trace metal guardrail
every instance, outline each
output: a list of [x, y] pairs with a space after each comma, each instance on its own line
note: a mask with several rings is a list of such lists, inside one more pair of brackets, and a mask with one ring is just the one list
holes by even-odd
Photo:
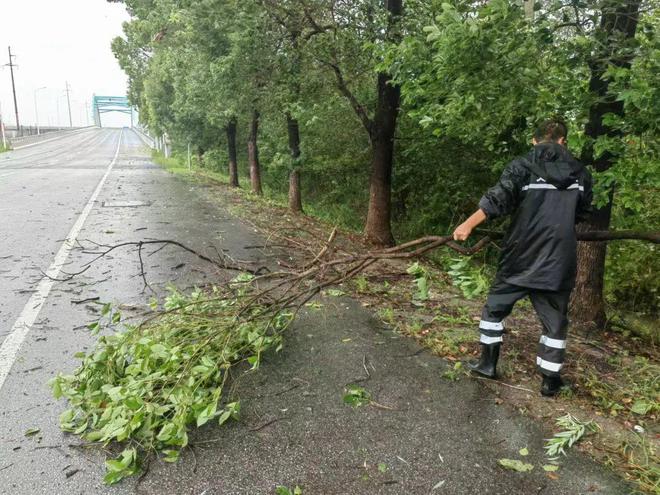
[[93, 128], [94, 126], [70, 128], [60, 130], [54, 130], [49, 132], [45, 132], [38, 135], [31, 135], [11, 138], [7, 139], [10, 149], [19, 149], [23, 147], [54, 139]]

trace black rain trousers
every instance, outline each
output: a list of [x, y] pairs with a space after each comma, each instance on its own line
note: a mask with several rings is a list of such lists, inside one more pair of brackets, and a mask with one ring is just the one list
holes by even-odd
[[510, 314], [516, 302], [524, 297], [528, 296], [542, 324], [542, 333], [539, 343], [536, 362], [539, 372], [548, 376], [559, 376], [562, 367], [564, 362], [568, 324], [567, 312], [571, 290], [547, 291], [513, 285], [504, 281], [498, 276], [491, 287], [487, 301], [483, 309], [480, 325], [480, 343], [490, 345], [502, 342], [505, 329], [503, 320]]

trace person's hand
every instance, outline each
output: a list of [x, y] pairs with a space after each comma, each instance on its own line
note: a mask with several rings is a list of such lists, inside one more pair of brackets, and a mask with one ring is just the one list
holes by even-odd
[[470, 236], [472, 231], [472, 227], [463, 223], [456, 228], [453, 234], [453, 239], [457, 241], [464, 241]]

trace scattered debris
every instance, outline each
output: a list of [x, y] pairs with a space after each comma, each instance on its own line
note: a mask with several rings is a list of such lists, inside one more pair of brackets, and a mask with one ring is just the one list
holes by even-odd
[[65, 475], [67, 479], [71, 477], [76, 474], [76, 473], [80, 471], [77, 467], [66, 472]]
[[94, 301], [99, 301], [101, 297], [97, 296], [95, 297], [90, 297], [85, 299], [79, 300], [71, 300], [70, 302], [73, 304], [81, 304]]
[[431, 490], [432, 491], [433, 491], [442, 487], [446, 482], [446, 480], [442, 480], [435, 484]]
[[565, 449], [571, 447], [586, 434], [590, 433], [594, 433], [600, 430], [600, 426], [593, 421], [583, 422], [573, 416], [570, 413], [556, 419], [556, 425], [564, 429], [557, 433], [551, 438], [546, 441], [545, 447], [546, 455], [550, 458], [556, 458], [557, 456], [566, 454]]
[[523, 461], [512, 459], [503, 458], [498, 460], [498, 462], [502, 467], [519, 472], [528, 472], [533, 470], [534, 466], [532, 464], [521, 462]]

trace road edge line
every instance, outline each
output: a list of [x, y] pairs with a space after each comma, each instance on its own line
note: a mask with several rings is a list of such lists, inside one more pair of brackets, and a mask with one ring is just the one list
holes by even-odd
[[39, 282], [35, 291], [25, 305], [11, 329], [9, 333], [0, 346], [0, 392], [15, 362], [19, 350], [37, 318], [53, 286], [55, 281], [70, 254], [75, 242], [101, 191], [118, 158], [124, 129], [120, 132], [117, 148], [114, 156], [105, 173], [98, 184], [56, 255], [44, 276]]

